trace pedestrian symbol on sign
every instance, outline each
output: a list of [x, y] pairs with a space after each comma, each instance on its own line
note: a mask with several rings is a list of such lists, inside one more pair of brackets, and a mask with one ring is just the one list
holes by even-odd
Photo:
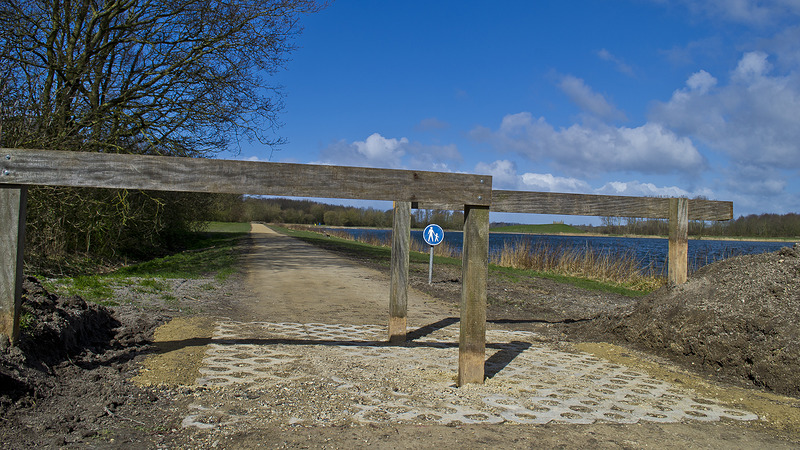
[[428, 245], [434, 246], [440, 244], [443, 240], [444, 236], [444, 232], [442, 228], [438, 225], [434, 224], [430, 224], [424, 229], [423, 234], [423, 238]]

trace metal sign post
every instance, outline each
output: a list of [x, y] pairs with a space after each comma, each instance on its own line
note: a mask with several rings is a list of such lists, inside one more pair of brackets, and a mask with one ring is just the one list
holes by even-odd
[[432, 284], [432, 272], [434, 252], [434, 247], [442, 242], [444, 238], [444, 231], [438, 224], [430, 224], [423, 230], [423, 238], [430, 247], [429, 274], [429, 285]]

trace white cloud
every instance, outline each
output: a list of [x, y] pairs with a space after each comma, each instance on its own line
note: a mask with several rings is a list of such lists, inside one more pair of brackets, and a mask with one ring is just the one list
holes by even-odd
[[783, 70], [794, 70], [800, 66], [800, 48], [797, 44], [800, 40], [800, 25], [786, 28], [780, 31], [771, 38], [759, 41], [759, 46], [770, 53], [775, 55], [776, 64]]
[[629, 181], [614, 181], [608, 182], [599, 188], [593, 188], [587, 181], [578, 178], [558, 176], [551, 173], [533, 173], [529, 172], [518, 174], [517, 167], [514, 162], [507, 160], [497, 160], [490, 163], [482, 162], [476, 165], [475, 172], [493, 176], [493, 189], [504, 189], [528, 191], [611, 195], [634, 196], [667, 197], [695, 196], [702, 195], [710, 198], [715, 195], [710, 191], [706, 189], [694, 192], [690, 192], [675, 186], [657, 186], [651, 183], [642, 183], [637, 180]]
[[630, 65], [626, 64], [623, 60], [610, 53], [607, 49], [604, 48], [597, 52], [597, 54], [600, 59], [614, 63], [618, 71], [629, 76], [634, 76], [634, 72]]
[[622, 181], [612, 181], [594, 191], [598, 194], [612, 195], [635, 196], [664, 197], [675, 197], [690, 196], [692, 194], [676, 186], [669, 186], [659, 187], [651, 183], [642, 183], [638, 181], [620, 182]]
[[693, 91], [696, 91], [702, 94], [708, 93], [708, 90], [715, 86], [718, 80], [704, 70], [700, 70], [699, 72], [692, 74], [689, 78], [686, 83], [689, 88]]
[[521, 176], [521, 182], [523, 190], [529, 190], [550, 192], [573, 193], [586, 193], [591, 191], [589, 184], [582, 180], [574, 178], [562, 177], [555, 176], [551, 174], [526, 173]]
[[492, 187], [495, 189], [509, 189], [514, 190], [519, 189], [520, 180], [517, 171], [515, 162], [507, 160], [497, 160], [489, 164], [482, 162], [478, 163], [475, 168], [475, 173], [483, 175], [492, 175]]
[[403, 156], [404, 152], [402, 146], [408, 143], [408, 139], [404, 138], [398, 139], [393, 138], [389, 139], [385, 138], [377, 133], [373, 133], [364, 141], [357, 141], [353, 143], [355, 150], [369, 161], [386, 161], [399, 162], [399, 158]]
[[478, 163], [475, 168], [475, 173], [491, 175], [494, 189], [502, 189], [532, 191], [572, 193], [592, 193], [592, 187], [581, 179], [557, 176], [549, 173], [529, 173], [518, 174], [517, 167], [514, 162], [507, 160], [497, 160], [490, 163]]
[[350, 143], [342, 140], [327, 147], [321, 153], [321, 162], [328, 164], [347, 165], [367, 167], [398, 168], [402, 166], [402, 160], [409, 142], [405, 137], [399, 139], [393, 138], [388, 139], [376, 132], [363, 141], [357, 141]]
[[570, 99], [574, 103], [584, 111], [594, 115], [599, 118], [612, 120], [617, 119], [625, 120], [625, 115], [610, 103], [606, 99], [603, 95], [595, 92], [581, 79], [570, 75], [566, 75], [561, 78], [558, 86]]
[[767, 168], [743, 164], [745, 165], [737, 165], [729, 169], [725, 170], [726, 180], [724, 184], [727, 189], [735, 193], [756, 196], [775, 196], [785, 193], [788, 184], [778, 169], [772, 168]]
[[753, 52], [745, 53], [738, 63], [736, 68], [733, 72], [733, 79], [741, 82], [752, 83], [765, 75], [771, 70], [771, 66], [767, 60], [767, 53], [757, 51]]
[[800, 73], [795, 71], [784, 75], [774, 75], [766, 53], [761, 52], [750, 52], [743, 55], [736, 67], [731, 71], [728, 85], [715, 84], [714, 89], [709, 89], [713, 76], [695, 74], [690, 77], [686, 88], [675, 91], [667, 103], [656, 103], [651, 112], [651, 119], [664, 124], [684, 136], [689, 136], [713, 149], [730, 157], [734, 165], [750, 164], [762, 167], [777, 167], [787, 169], [800, 169], [800, 127], [797, 122], [800, 109]]
[[678, 135], [658, 124], [650, 123], [634, 128], [599, 125], [590, 127], [576, 124], [564, 129], [555, 130], [543, 117], [535, 120], [529, 111], [505, 116], [496, 132], [484, 127], [473, 128], [471, 135], [474, 139], [487, 142], [499, 150], [517, 152], [534, 161], [552, 160], [563, 172], [572, 175], [596, 175], [602, 172], [635, 171], [651, 174], [682, 173], [696, 173], [704, 169], [706, 162], [689, 139]]
[[462, 161], [462, 157], [455, 144], [441, 145], [425, 145], [415, 142], [407, 146], [407, 152], [411, 157], [409, 163], [410, 168], [422, 170], [443, 171], [451, 171], [451, 165], [459, 165]]
[[459, 165], [463, 161], [456, 144], [440, 145], [424, 145], [417, 142], [411, 142], [406, 138], [387, 138], [378, 133], [374, 133], [363, 140], [350, 143], [342, 140], [330, 145], [321, 151], [319, 163], [326, 164], [400, 169], [405, 168], [434, 171], [452, 171], [451, 165]]

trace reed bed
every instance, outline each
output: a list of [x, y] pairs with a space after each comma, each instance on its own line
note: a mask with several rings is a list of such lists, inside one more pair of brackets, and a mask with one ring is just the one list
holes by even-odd
[[[446, 242], [442, 242], [434, 247], [434, 256], [439, 256], [460, 259], [461, 257], [461, 249], [452, 246]], [[430, 246], [427, 244], [414, 239], [412, 239], [410, 243], [410, 250], [423, 253], [430, 253]]]
[[651, 267], [642, 268], [641, 263], [632, 251], [601, 251], [589, 246], [583, 247], [574, 247], [563, 245], [555, 246], [543, 241], [533, 242], [526, 240], [506, 241], [502, 249], [490, 254], [490, 262], [500, 266], [533, 271], [554, 273], [568, 276], [584, 278], [609, 283], [619, 284], [634, 290], [651, 291], [665, 284], [666, 280], [663, 273], [659, 273]]

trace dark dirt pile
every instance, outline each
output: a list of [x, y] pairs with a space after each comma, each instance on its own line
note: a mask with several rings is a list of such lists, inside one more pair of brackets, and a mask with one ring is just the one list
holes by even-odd
[[744, 382], [785, 395], [800, 396], [800, 243], [773, 253], [736, 257], [709, 265], [696, 272], [686, 284], [663, 288], [644, 298], [622, 315], [609, 315], [595, 320], [591, 327], [597, 327], [639, 347], [650, 349], [724, 379]]
[[18, 348], [8, 348], [8, 341], [1, 343], [3, 352], [0, 358], [0, 408], [5, 409], [11, 402], [26, 396], [37, 398], [46, 396], [51, 384], [49, 380], [54, 366], [84, 351], [96, 353], [111, 340], [114, 334], [113, 330], [120, 325], [113, 317], [107, 309], [97, 305], [89, 305], [79, 297], [59, 297], [47, 292], [35, 278], [29, 277], [23, 282], [22, 331]]
[[[0, 343], [0, 439], [12, 448], [21, 443], [59, 446], [91, 441], [111, 429], [117, 429], [125, 411], [133, 408], [146, 410], [146, 406], [156, 400], [151, 393], [139, 390], [126, 380], [135, 367], [132, 361], [137, 356], [152, 351], [152, 330], [165, 319], [157, 314], [147, 315], [122, 307], [111, 309], [87, 303], [79, 297], [59, 297], [46, 291], [35, 278], [29, 277], [24, 281], [22, 311], [23, 325], [18, 347], [9, 347], [8, 342]], [[136, 426], [135, 419], [129, 419], [124, 425]]]

